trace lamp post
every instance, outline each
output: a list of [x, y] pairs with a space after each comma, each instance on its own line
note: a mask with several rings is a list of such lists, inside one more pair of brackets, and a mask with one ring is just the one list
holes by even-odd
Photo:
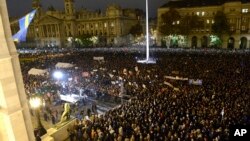
[[40, 98], [38, 97], [33, 97], [29, 99], [29, 102], [31, 107], [35, 112], [35, 114], [37, 122], [37, 126], [34, 131], [34, 132], [36, 139], [41, 137], [42, 136], [47, 133], [46, 129], [43, 126], [41, 122], [40, 116], [40, 112], [39, 109], [42, 104], [45, 104], [43, 103], [42, 103]]

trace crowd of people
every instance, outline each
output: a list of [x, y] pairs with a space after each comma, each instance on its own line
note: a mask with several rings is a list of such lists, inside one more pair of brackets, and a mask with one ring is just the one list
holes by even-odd
[[[58, 100], [58, 92], [62, 86], [51, 75], [45, 76], [33, 76], [27, 75], [28, 70], [33, 67], [40, 68], [47, 68], [51, 73], [55, 69], [54, 65], [58, 62], [66, 62], [73, 63], [75, 67], [67, 70], [63, 70], [71, 80], [68, 79], [65, 87], [76, 87], [91, 91], [95, 94], [100, 92], [103, 97], [97, 97], [101, 99], [108, 95], [112, 98], [121, 97], [123, 93], [132, 97], [129, 101], [109, 111], [102, 115], [93, 115], [91, 119], [84, 119], [82, 115], [72, 127], [68, 128], [70, 140], [75, 141], [96, 140], [105, 141], [118, 140], [116, 141], [159, 140], [181, 141], [184, 140], [228, 140], [229, 136], [229, 126], [237, 124], [250, 124], [250, 97], [249, 93], [250, 85], [250, 66], [248, 53], [219, 53], [197, 52], [193, 53], [183, 52], [156, 52], [152, 54], [157, 58], [157, 64], [138, 64], [135, 59], [142, 57], [139, 53], [118, 52], [105, 53], [101, 52], [71, 52], [60, 55], [36, 54], [26, 54], [20, 56], [21, 64], [24, 80], [26, 92], [28, 97], [38, 92], [45, 98], [47, 103], [52, 103]], [[195, 84], [189, 83], [188, 79], [202, 80], [202, 84]], [[93, 56], [103, 56], [105, 60], [99, 61], [93, 60]], [[169, 79], [165, 76], [172, 76], [178, 78], [188, 78], [187, 80]], [[43, 56], [42, 59], [36, 60], [37, 56]], [[47, 105], [52, 107], [52, 104]]]

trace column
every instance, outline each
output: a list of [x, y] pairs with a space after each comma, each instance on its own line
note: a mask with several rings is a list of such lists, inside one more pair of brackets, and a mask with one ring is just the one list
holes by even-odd
[[0, 40], [1, 44], [0, 51], [0, 126], [0, 141], [31, 141], [35, 140], [34, 138], [33, 129], [29, 112], [28, 101], [27, 103], [26, 95], [24, 90], [23, 81], [21, 73], [19, 61], [15, 46], [12, 39], [7, 8], [5, 0], [0, 0]]
[[59, 26], [60, 25], [56, 24], [56, 33], [57, 33], [56, 37], [60, 37]]

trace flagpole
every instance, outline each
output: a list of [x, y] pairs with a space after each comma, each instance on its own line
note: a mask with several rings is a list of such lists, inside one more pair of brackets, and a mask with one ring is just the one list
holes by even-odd
[[156, 60], [155, 60], [151, 58], [150, 59], [149, 52], [149, 30], [148, 15], [148, 0], [146, 0], [146, 58], [143, 60], [137, 60], [138, 63], [153, 64], [157, 63], [156, 62]]
[[148, 18], [148, 0], [146, 0], [146, 59], [148, 62], [149, 58], [149, 31]]

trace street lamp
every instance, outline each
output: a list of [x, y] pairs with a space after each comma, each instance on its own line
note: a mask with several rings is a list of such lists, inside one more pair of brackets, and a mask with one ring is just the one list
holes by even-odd
[[37, 122], [37, 126], [34, 131], [35, 137], [37, 138], [39, 138], [48, 132], [46, 130], [43, 126], [41, 122], [40, 116], [40, 112], [39, 110], [40, 106], [44, 104], [45, 103], [42, 103], [40, 98], [38, 97], [31, 97], [29, 100], [30, 105], [32, 109], [34, 109], [36, 117]]

